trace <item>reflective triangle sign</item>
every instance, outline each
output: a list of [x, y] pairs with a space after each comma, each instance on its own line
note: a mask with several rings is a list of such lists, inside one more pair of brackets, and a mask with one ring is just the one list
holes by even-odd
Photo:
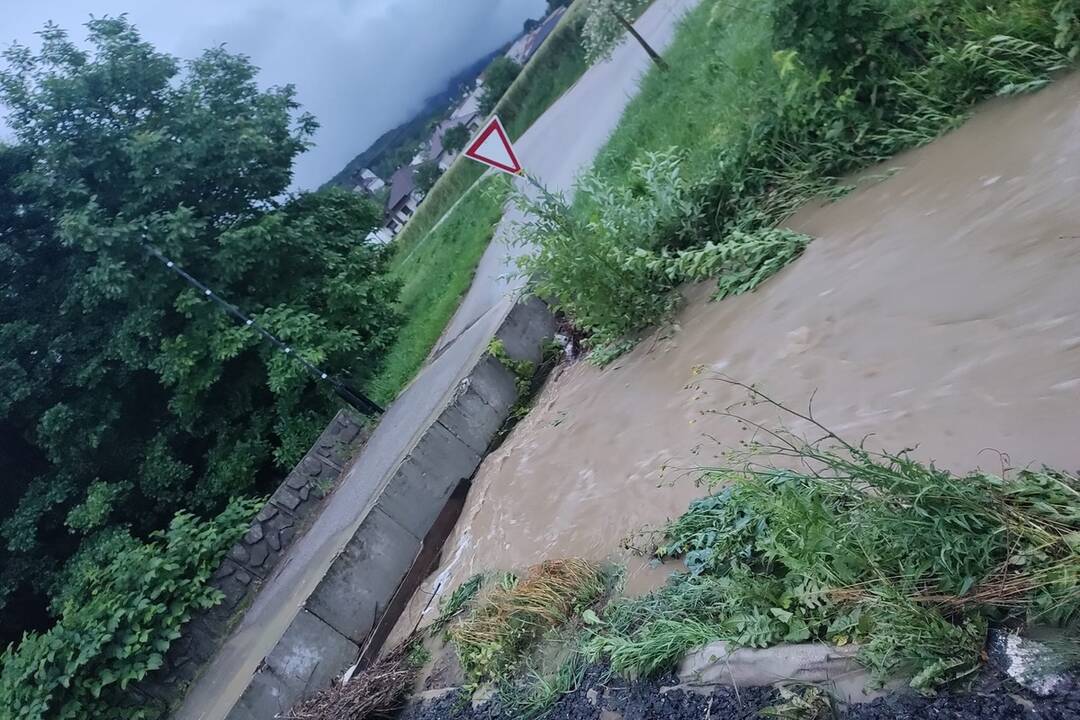
[[523, 169], [517, 158], [507, 134], [498, 117], [493, 117], [470, 144], [464, 154], [468, 157], [489, 166], [508, 173], [516, 175], [521, 174]]

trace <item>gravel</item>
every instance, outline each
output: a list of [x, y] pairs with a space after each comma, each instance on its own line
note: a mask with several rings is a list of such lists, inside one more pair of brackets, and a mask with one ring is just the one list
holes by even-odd
[[[587, 672], [580, 688], [560, 699], [544, 718], [551, 720], [649, 720], [661, 718], [675, 720], [747, 720], [759, 718], [759, 711], [775, 703], [778, 696], [773, 688], [719, 688], [709, 695], [665, 689], [677, 684], [675, 676], [629, 682], [606, 677], [602, 667], [592, 667]], [[1072, 675], [1062, 689], [1047, 697], [1039, 697], [1020, 688], [999, 673], [987, 672], [971, 691], [960, 693], [944, 693], [928, 698], [906, 693], [891, 694], [866, 704], [851, 707], [838, 717], [851, 720], [1080, 720], [1080, 676]], [[401, 712], [398, 720], [504, 720], [518, 715], [500, 708], [497, 699], [476, 708], [459, 694], [453, 693], [438, 699], [410, 705]]]

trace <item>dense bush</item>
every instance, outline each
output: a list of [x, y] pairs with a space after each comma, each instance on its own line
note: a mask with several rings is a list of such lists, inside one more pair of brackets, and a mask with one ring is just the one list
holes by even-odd
[[679, 283], [713, 277], [721, 277], [720, 295], [750, 290], [800, 254], [807, 239], [798, 233], [772, 229], [750, 233], [734, 231], [722, 240], [687, 249], [679, 249], [693, 242], [703, 221], [701, 191], [684, 178], [679, 154], [675, 149], [651, 154], [631, 166], [629, 185], [614, 184], [592, 173], [578, 182], [577, 193], [589, 210], [587, 217], [569, 208], [561, 197], [548, 193], [516, 195], [517, 201], [532, 219], [519, 228], [518, 239], [533, 250], [519, 258], [519, 268], [530, 277], [533, 290], [570, 316], [578, 327], [591, 335], [598, 363], [614, 357], [608, 348], [621, 347], [620, 338], [662, 318], [671, 306], [670, 290]]
[[577, 192], [593, 198], [596, 211], [586, 219], [570, 211], [562, 197], [547, 193], [519, 192], [514, 199], [532, 219], [518, 228], [517, 240], [532, 249], [518, 260], [521, 270], [530, 276], [535, 293], [553, 300], [557, 308], [569, 314], [580, 328], [592, 334], [597, 344], [612, 341], [642, 325], [659, 320], [668, 307], [671, 281], [640, 263], [626, 262], [637, 249], [654, 250], [664, 246], [667, 230], [681, 218], [698, 214], [679, 169], [679, 157], [674, 153], [656, 153], [634, 165], [635, 188], [614, 186], [594, 175], [587, 176], [579, 183]]
[[976, 103], [989, 97], [1033, 91], [1046, 85], [1055, 72], [1068, 66], [1080, 47], [1075, 31], [1078, 9], [1073, 3], [1046, 0], [867, 0], [808, 3], [801, 0], [777, 0], [773, 13], [775, 70], [784, 93], [744, 135], [743, 140], [724, 153], [709, 204], [710, 213], [726, 225], [771, 224], [780, 221], [804, 201], [828, 189], [842, 175], [931, 140], [964, 122]]
[[500, 100], [521, 72], [521, 66], [506, 56], [500, 55], [493, 60], [485, 70], [483, 74], [484, 86], [479, 102], [479, 111], [485, 115], [490, 114]]
[[129, 685], [162, 665], [165, 652], [193, 611], [211, 607], [221, 601], [221, 594], [206, 583], [229, 547], [242, 535], [255, 508], [255, 502], [233, 502], [211, 522], [203, 522], [188, 513], [178, 513], [165, 531], [154, 533], [146, 543], [125, 537], [110, 545], [114, 552], [80, 565], [72, 575], [54, 627], [44, 633], [27, 633], [17, 647], [9, 647], [0, 660], [0, 704], [13, 720], [80, 719], [89, 718], [128, 720], [153, 716], [147, 708], [139, 708], [130, 696]]
[[722, 151], [720, 166], [710, 197], [709, 212], [722, 226], [775, 224], [808, 199], [827, 190], [842, 175], [933, 139], [964, 121], [977, 102], [993, 96], [1027, 92], [1047, 85], [1053, 73], [1067, 66], [1079, 46], [1072, 28], [1078, 14], [1051, 0], [1000, 0], [988, 4], [971, 0], [859, 0], [852, 2], [807, 3], [800, 0], [777, 0], [773, 10], [773, 60], [782, 96], [772, 99], [737, 142]]

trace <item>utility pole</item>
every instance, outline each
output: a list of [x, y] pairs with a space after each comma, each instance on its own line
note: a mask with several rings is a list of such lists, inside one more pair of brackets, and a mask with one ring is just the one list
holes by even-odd
[[651, 47], [645, 39], [638, 32], [630, 21], [613, 8], [611, 10], [613, 15], [617, 20], [631, 35], [639, 43], [656, 65], [664, 71], [668, 71], [671, 68], [655, 49]]

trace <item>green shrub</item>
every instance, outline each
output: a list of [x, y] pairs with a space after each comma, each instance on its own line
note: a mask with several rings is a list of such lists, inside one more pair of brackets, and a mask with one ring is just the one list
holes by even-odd
[[638, 250], [652, 251], [662, 249], [666, 240], [677, 241], [671, 229], [681, 218], [696, 212], [690, 199], [690, 189], [682, 179], [676, 152], [655, 153], [634, 165], [634, 187], [615, 186], [592, 174], [580, 180], [577, 193], [591, 197], [595, 211], [588, 219], [570, 210], [562, 196], [544, 192], [536, 199], [521, 191], [514, 196], [519, 205], [532, 219], [518, 228], [517, 240], [532, 249], [518, 260], [520, 269], [530, 277], [534, 291], [568, 314], [579, 328], [593, 335], [593, 344], [609, 343], [643, 326], [658, 321], [669, 307], [668, 291], [673, 283], [642, 262], [626, 262]]
[[701, 189], [690, 184], [684, 177], [681, 154], [675, 149], [648, 154], [632, 165], [628, 183], [618, 185], [591, 173], [580, 180], [576, 189], [586, 211], [569, 209], [561, 196], [542, 192], [537, 200], [520, 191], [514, 198], [533, 219], [520, 227], [518, 239], [533, 249], [519, 259], [519, 267], [530, 277], [534, 291], [568, 314], [577, 326], [592, 336], [591, 342], [606, 360], [609, 348], [625, 348], [624, 336], [660, 320], [671, 306], [670, 290], [679, 283], [715, 277], [720, 279], [720, 296], [750, 290], [799, 255], [809, 238], [788, 230], [770, 229], [754, 232], [732, 231], [719, 242], [710, 241], [691, 249], [677, 249], [695, 241], [703, 220]]
[[502, 340], [495, 338], [489, 342], [488, 353], [514, 375], [516, 389], [518, 394], [519, 402], [528, 396], [533, 378], [536, 373], [536, 364], [527, 360], [516, 360], [510, 357]]
[[9, 717], [20, 720], [72, 719], [92, 718], [126, 720], [153, 716], [151, 710], [134, 708], [125, 690], [163, 664], [165, 654], [193, 612], [212, 607], [223, 599], [220, 592], [206, 583], [229, 547], [244, 533], [257, 504], [252, 501], [235, 501], [211, 522], [201, 521], [186, 512], [177, 513], [166, 531], [155, 533], [146, 543], [128, 540], [119, 543], [124, 550], [100, 565], [83, 564], [77, 582], [80, 593], [67, 595], [56, 625], [44, 633], [27, 633], [18, 645], [9, 646], [2, 658], [0, 678], [0, 707], [8, 707]]
[[682, 557], [689, 571], [650, 596], [616, 603], [605, 615], [606, 624], [589, 643], [593, 657], [608, 657], [617, 671], [629, 674], [653, 672], [668, 666], [691, 648], [720, 638], [745, 647], [814, 640], [840, 644], [860, 642], [860, 660], [880, 678], [900, 674], [921, 691], [969, 676], [978, 667], [987, 624], [992, 621], [1040, 622], [1075, 628], [1080, 621], [1080, 479], [1050, 470], [1024, 470], [1005, 477], [977, 471], [961, 476], [916, 461], [906, 454], [873, 453], [828, 434], [826, 442], [811, 444], [779, 432], [775, 446], [759, 449], [786, 465], [795, 459], [798, 469], [787, 469], [751, 456], [739, 467], [711, 470], [708, 480], [727, 487], [693, 503], [684, 515], [668, 525], [658, 555]]
[[628, 266], [641, 265], [651, 272], [662, 274], [670, 281], [677, 283], [716, 278], [718, 283], [716, 299], [753, 290], [769, 277], [799, 256], [811, 238], [805, 235], [783, 228], [768, 228], [752, 232], [733, 230], [719, 243], [708, 241], [700, 247], [672, 252], [666, 250], [654, 254], [640, 248], [625, 261]]

